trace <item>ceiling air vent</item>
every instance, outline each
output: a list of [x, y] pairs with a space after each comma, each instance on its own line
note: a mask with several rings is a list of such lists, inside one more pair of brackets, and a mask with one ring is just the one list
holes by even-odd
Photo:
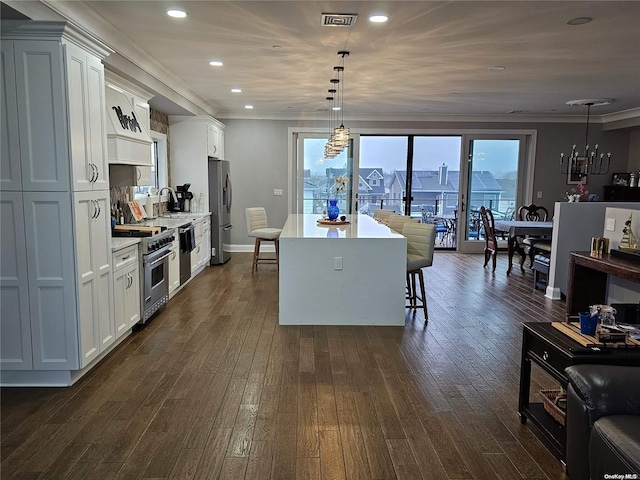
[[322, 15], [321, 24], [324, 26], [347, 27], [353, 26], [356, 22], [357, 18], [357, 14], [339, 14], [323, 13]]

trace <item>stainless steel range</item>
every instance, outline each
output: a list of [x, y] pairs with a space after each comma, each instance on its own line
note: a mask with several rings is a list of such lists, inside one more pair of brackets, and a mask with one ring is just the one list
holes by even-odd
[[142, 260], [141, 277], [141, 307], [142, 313], [140, 322], [144, 323], [169, 301], [169, 257], [172, 252], [171, 246], [175, 238], [175, 228], [157, 227], [153, 229], [132, 227], [125, 230], [114, 230], [114, 236], [142, 237], [140, 245], [140, 251]]

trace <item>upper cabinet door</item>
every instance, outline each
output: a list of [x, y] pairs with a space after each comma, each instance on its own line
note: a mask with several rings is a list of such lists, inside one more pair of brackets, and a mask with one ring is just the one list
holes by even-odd
[[0, 96], [0, 106], [1, 110], [0, 125], [1, 134], [0, 145], [1, 150], [0, 181], [0, 188], [5, 191], [18, 191], [22, 189], [22, 185], [20, 165], [20, 151], [18, 139], [18, 112], [16, 96], [16, 85], [13, 46], [13, 41], [1, 41], [0, 45], [1, 49], [0, 64]]
[[221, 158], [220, 154], [219, 143], [219, 131], [217, 127], [212, 124], [207, 124], [207, 153], [209, 157], [217, 158]]
[[88, 114], [90, 142], [91, 147], [90, 154], [90, 161], [96, 168], [96, 175], [93, 185], [93, 190], [107, 190], [109, 187], [109, 177], [107, 153], [106, 138], [106, 112], [104, 71], [104, 67], [99, 59], [87, 53], [88, 57], [87, 83], [88, 89]]
[[103, 66], [98, 59], [84, 50], [72, 44], [66, 44], [66, 67], [68, 91], [69, 113], [69, 126], [73, 184], [72, 189], [76, 191], [103, 190], [108, 189], [108, 166], [106, 158], [106, 135], [104, 125], [105, 120], [104, 73]]
[[63, 66], [62, 45], [54, 41], [20, 41], [14, 43], [18, 120], [23, 191], [68, 191], [70, 187], [69, 144], [67, 116], [67, 99]]

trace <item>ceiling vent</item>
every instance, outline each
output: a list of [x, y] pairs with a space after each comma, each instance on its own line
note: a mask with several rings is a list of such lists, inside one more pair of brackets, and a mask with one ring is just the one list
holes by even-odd
[[357, 14], [339, 14], [323, 13], [322, 16], [321, 23], [323, 26], [344, 27], [349, 27], [353, 26], [356, 22], [357, 18]]

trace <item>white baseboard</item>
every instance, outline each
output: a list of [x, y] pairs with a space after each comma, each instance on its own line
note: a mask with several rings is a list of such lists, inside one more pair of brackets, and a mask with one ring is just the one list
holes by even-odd
[[560, 300], [561, 298], [561, 292], [559, 288], [556, 288], [551, 286], [547, 286], [545, 294], [545, 297], [554, 300]]

